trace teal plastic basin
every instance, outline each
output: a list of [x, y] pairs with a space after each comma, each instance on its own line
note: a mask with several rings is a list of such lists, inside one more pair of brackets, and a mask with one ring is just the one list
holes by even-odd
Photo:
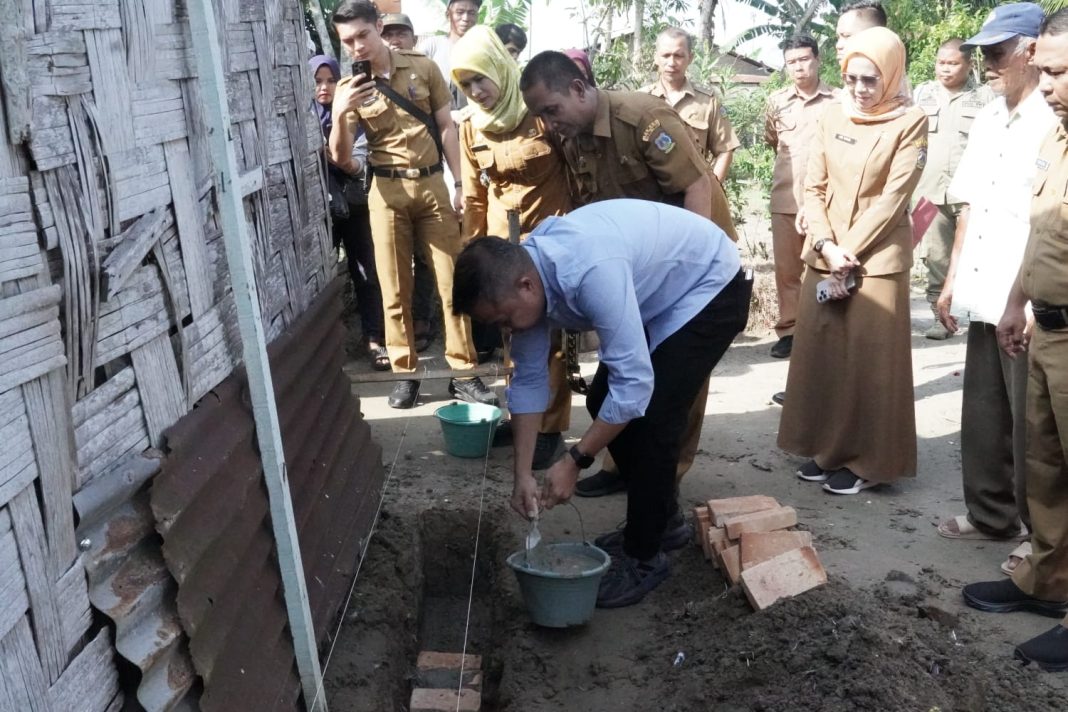
[[498, 407], [485, 404], [477, 404], [460, 402], [447, 405], [437, 409], [434, 414], [441, 424], [446, 450], [451, 455], [466, 458], [480, 458], [486, 455], [492, 442], [493, 434], [502, 417], [502, 412]]
[[[594, 545], [580, 542], [564, 542], [539, 545], [529, 556], [525, 550], [514, 553], [506, 560], [507, 565], [514, 571], [530, 618], [537, 626], [561, 628], [586, 624], [594, 612], [600, 581], [611, 560], [608, 553]], [[577, 571], [561, 572], [540, 568], [539, 563], [550, 560], [555, 552], [573, 561], [589, 562]]]

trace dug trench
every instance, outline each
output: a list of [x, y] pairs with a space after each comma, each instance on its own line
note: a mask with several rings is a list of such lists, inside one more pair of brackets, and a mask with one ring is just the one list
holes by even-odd
[[1044, 711], [1064, 709], [1064, 694], [1041, 673], [990, 655], [974, 642], [984, 632], [941, 605], [933, 594], [938, 579], [919, 580], [893, 571], [884, 582], [861, 591], [832, 575], [829, 585], [754, 614], [738, 589], [729, 589], [693, 546], [674, 555], [674, 576], [634, 608], [597, 612], [589, 625], [562, 630], [540, 629], [529, 622], [515, 580], [503, 559], [522, 542], [522, 536], [505, 510], [488, 508], [481, 519], [469, 627], [467, 609], [479, 512], [468, 509], [420, 508], [414, 503], [387, 503], [365, 561], [326, 678], [332, 708], [356, 712], [406, 710], [416, 676], [415, 661], [421, 649], [460, 653], [467, 635], [467, 652], [483, 656], [483, 712], [663, 710], [740, 712], [782, 710], [983, 710]]

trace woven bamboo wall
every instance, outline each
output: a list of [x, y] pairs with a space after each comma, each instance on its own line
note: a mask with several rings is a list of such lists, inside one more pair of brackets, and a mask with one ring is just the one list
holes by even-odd
[[[0, 710], [110, 711], [123, 705], [109, 629], [92, 624], [84, 559], [75, 530], [72, 497], [89, 489], [123, 491], [131, 460], [160, 443], [161, 434], [234, 370], [239, 351], [233, 301], [230, 295], [185, 5], [179, 0], [0, 0], [0, 385]], [[311, 90], [300, 3], [295, 0], [216, 0], [235, 141], [244, 174], [245, 210], [254, 249], [262, 314], [269, 340], [293, 322], [336, 273], [336, 257], [330, 244], [319, 160], [319, 125], [307, 111]]]

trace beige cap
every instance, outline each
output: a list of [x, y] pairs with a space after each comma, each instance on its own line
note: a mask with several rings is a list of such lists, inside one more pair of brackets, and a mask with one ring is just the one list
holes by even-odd
[[414, 32], [414, 27], [410, 19], [406, 14], [400, 13], [389, 13], [383, 15], [381, 19], [383, 27], [394, 26], [406, 26]]

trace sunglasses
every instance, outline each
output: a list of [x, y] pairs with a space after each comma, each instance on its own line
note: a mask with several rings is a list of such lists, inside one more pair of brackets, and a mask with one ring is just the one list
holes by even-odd
[[842, 73], [842, 82], [849, 87], [854, 87], [858, 82], [864, 87], [868, 89], [875, 89], [881, 78], [878, 76], [856, 75], [848, 73]]

